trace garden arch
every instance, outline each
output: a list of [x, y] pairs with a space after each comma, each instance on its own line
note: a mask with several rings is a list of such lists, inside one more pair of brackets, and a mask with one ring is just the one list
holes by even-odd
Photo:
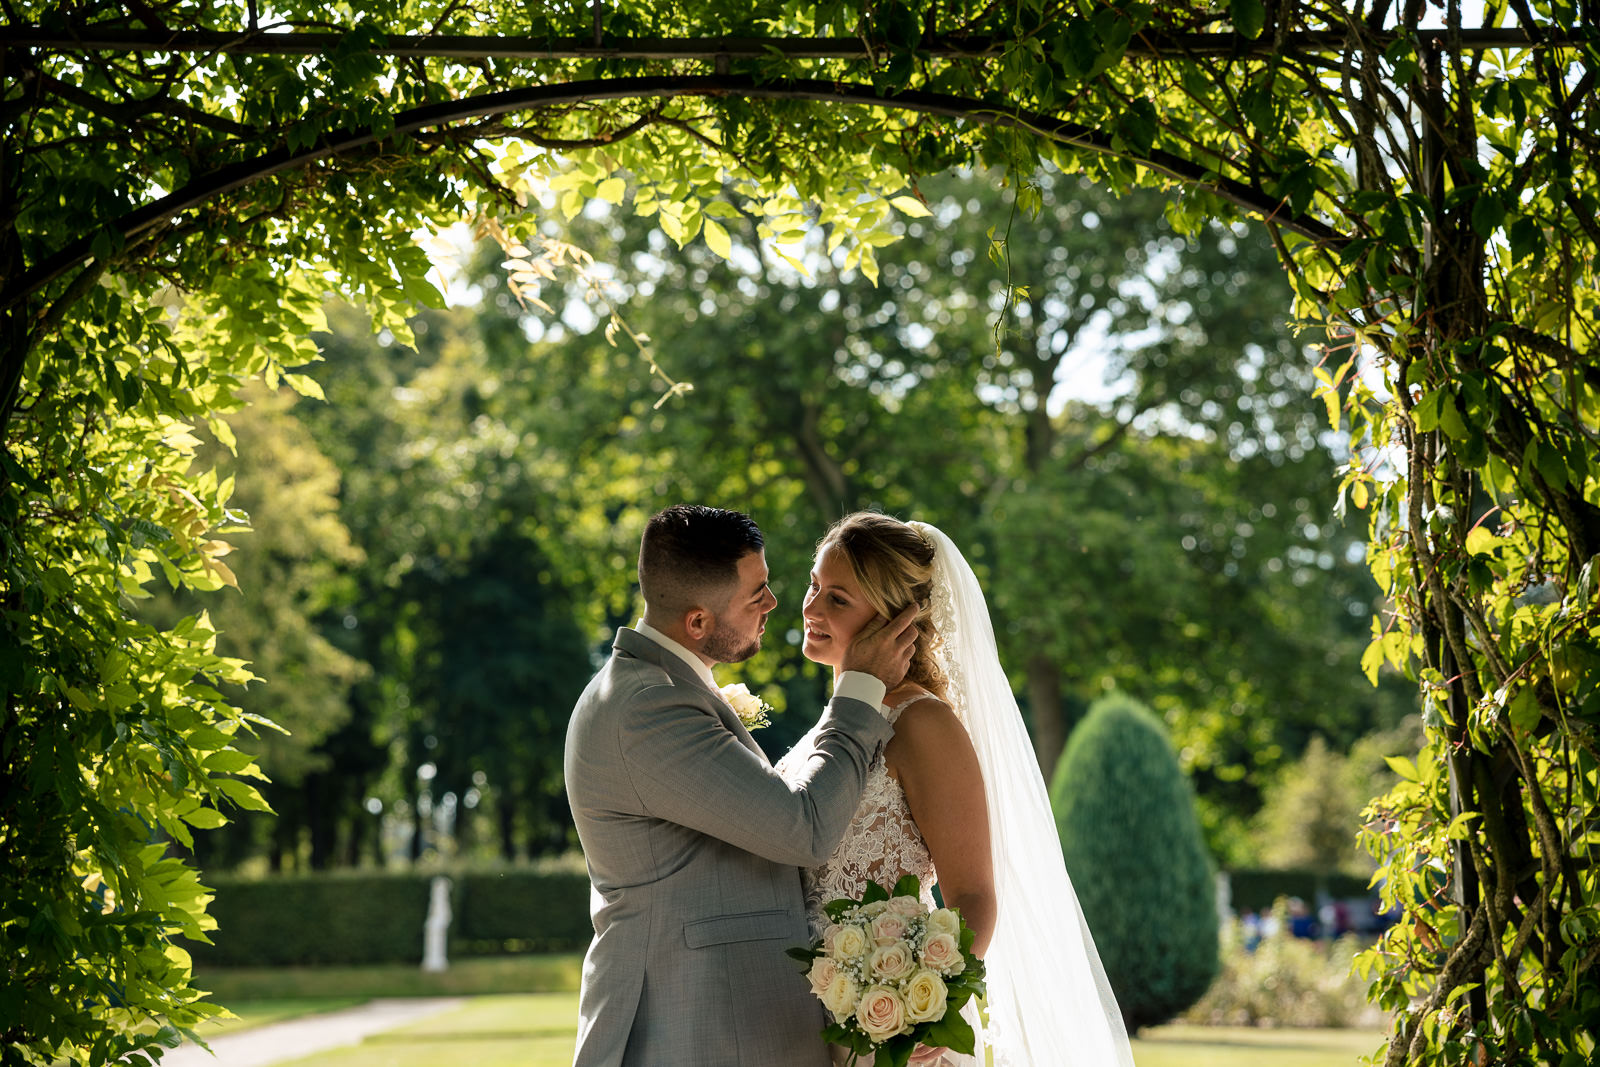
[[[378, 248], [414, 221], [461, 208], [462, 193], [426, 173], [433, 152], [486, 199], [506, 192], [471, 142], [524, 135], [573, 151], [609, 149], [612, 164], [670, 183], [685, 158], [629, 155], [628, 137], [661, 120], [686, 148], [714, 147], [762, 183], [788, 182], [858, 232], [882, 223], [859, 203], [964, 152], [1028, 167], [1043, 153], [1118, 187], [1170, 179], [1184, 185], [1178, 220], [1247, 212], [1271, 227], [1308, 317], [1346, 332], [1351, 357], [1322, 381], [1332, 423], [1358, 446], [1339, 492], [1373, 514], [1372, 568], [1395, 610], [1377, 624], [1370, 659], [1409, 668], [1420, 681], [1431, 738], [1373, 832], [1406, 919], [1369, 960], [1380, 1002], [1397, 1013], [1388, 1063], [1455, 1062], [1478, 1043], [1506, 1061], [1594, 1054], [1600, 933], [1591, 840], [1600, 788], [1600, 620], [1593, 581], [1600, 531], [1594, 460], [1600, 391], [1591, 324], [1600, 203], [1593, 188], [1595, 29], [1586, 8], [1488, 4], [1491, 26], [1466, 28], [1452, 0], [1443, 29], [1422, 28], [1423, 5], [1232, 1], [1224, 13], [1199, 5], [1104, 7], [1030, 3], [954, 12], [936, 4], [824, 4], [810, 29], [848, 28], [857, 38], [697, 34], [744, 18], [663, 3], [563, 11], [518, 39], [433, 35], [461, 11], [393, 11], [395, 37], [357, 20], [335, 35], [262, 33], [256, 20], [222, 29], [192, 14], [135, 4], [106, 21], [49, 12], [6, 28], [0, 387], [4, 421], [4, 772], [10, 853], [0, 921], [28, 949], [23, 1011], [6, 1041], [101, 1063], [138, 1046], [86, 959], [134, 977], [110, 993], [123, 1003], [185, 1019], [187, 972], [161, 952], [161, 926], [200, 927], [192, 873], [154, 855], [132, 862], [141, 830], [115, 814], [124, 808], [173, 832], [211, 821], [220, 802], [253, 803], [223, 730], [227, 710], [188, 677], [236, 672], [193, 634], [156, 635], [131, 625], [117, 605], [119, 582], [156, 561], [202, 579], [214, 571], [203, 537], [224, 504], [162, 452], [170, 421], [225, 409], [238, 378], [293, 365], [275, 346], [301, 327], [309, 276], [278, 280], [244, 266], [264, 256], [292, 264], [333, 225], [324, 187], [339, 183], [381, 228], [320, 260], [396, 322], [416, 292], [392, 282], [416, 263]], [[149, 307], [165, 283], [215, 295], [220, 325], [185, 336]], [[639, 98], [704, 101], [724, 140], [661, 108], [628, 124], [583, 106]], [[151, 907], [120, 923], [83, 923], [83, 887], [98, 877]], [[867, 105], [962, 125], [884, 131], [846, 113], [783, 110], [799, 103]], [[529, 88], [493, 88], [533, 60], [599, 75]], [[1385, 396], [1354, 372], [1359, 349], [1375, 349], [1388, 369]], [[641, 63], [710, 63], [715, 73], [628, 74]], [[51, 1011], [51, 984], [104, 1010]], [[553, 119], [536, 130], [495, 123], [538, 106]], [[680, 36], [643, 36], [650, 14], [686, 28]], [[1373, 469], [1392, 445], [1402, 467], [1381, 480]], [[290, 218], [316, 218], [320, 233], [274, 230]], [[393, 90], [409, 105], [394, 111], [372, 96]], [[783, 157], [810, 144], [834, 160]]]

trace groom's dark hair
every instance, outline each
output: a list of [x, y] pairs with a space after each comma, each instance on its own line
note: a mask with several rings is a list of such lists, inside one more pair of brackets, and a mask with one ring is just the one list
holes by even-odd
[[648, 608], [669, 618], [698, 606], [720, 611], [724, 605], [705, 602], [708, 590], [720, 595], [720, 588], [736, 581], [741, 558], [764, 547], [763, 535], [754, 520], [739, 512], [700, 505], [678, 504], [658, 512], [647, 522], [641, 542], [637, 576]]

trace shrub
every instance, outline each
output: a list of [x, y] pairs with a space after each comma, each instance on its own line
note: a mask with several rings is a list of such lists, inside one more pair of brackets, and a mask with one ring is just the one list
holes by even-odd
[[1096, 702], [1072, 736], [1053, 776], [1052, 799], [1067, 866], [1129, 1030], [1166, 1021], [1198, 1001], [1218, 969], [1218, 928], [1212, 868], [1202, 841], [1190, 785], [1182, 773], [1163, 726], [1146, 708], [1126, 696], [1115, 693]]
[[1185, 1021], [1206, 1025], [1321, 1027], [1347, 1028], [1369, 1026], [1379, 1030], [1384, 1015], [1367, 1002], [1365, 983], [1351, 973], [1351, 961], [1364, 943], [1351, 935], [1334, 941], [1317, 941], [1292, 937], [1280, 903], [1276, 932], [1261, 938], [1252, 951], [1247, 949], [1243, 930], [1237, 922], [1228, 923], [1222, 942], [1222, 971], [1201, 1000], [1184, 1014]]
[[1230, 905], [1234, 912], [1253, 911], [1263, 913], [1270, 911], [1280, 898], [1298, 897], [1307, 901], [1317, 901], [1325, 896], [1348, 900], [1366, 898], [1376, 905], [1377, 892], [1368, 888], [1368, 878], [1309, 869], [1273, 870], [1247, 868], [1229, 871]]

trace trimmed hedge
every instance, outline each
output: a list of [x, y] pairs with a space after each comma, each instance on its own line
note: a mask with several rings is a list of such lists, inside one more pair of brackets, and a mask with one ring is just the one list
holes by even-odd
[[[214, 888], [216, 897], [209, 909], [219, 926], [210, 936], [214, 944], [184, 943], [198, 966], [280, 966], [421, 963], [432, 873], [409, 872], [299, 875], [257, 879], [210, 876], [203, 880]], [[589, 882], [582, 873], [513, 870], [446, 874], [452, 879], [450, 952], [461, 955], [574, 951], [586, 948], [592, 935], [588, 909]]]
[[1319, 898], [1319, 890], [1336, 899], [1377, 898], [1377, 890], [1367, 888], [1367, 879], [1340, 873], [1325, 873], [1303, 870], [1240, 869], [1229, 872], [1230, 904], [1233, 911], [1240, 914], [1248, 910], [1263, 913], [1270, 911], [1279, 898], [1298, 897], [1314, 907]]
[[562, 952], [586, 949], [594, 933], [590, 915], [590, 883], [585, 875], [566, 872], [540, 873], [512, 870], [497, 872], [474, 872], [454, 879], [454, 920], [451, 927], [452, 950], [465, 955], [491, 955], [506, 952]]
[[1055, 771], [1051, 794], [1065, 862], [1129, 1031], [1165, 1022], [1191, 1006], [1204, 994], [1219, 970], [1218, 925], [1212, 867], [1198, 826], [1192, 789], [1180, 768], [1163, 724], [1147, 708], [1119, 693], [1098, 699], [1073, 733]]

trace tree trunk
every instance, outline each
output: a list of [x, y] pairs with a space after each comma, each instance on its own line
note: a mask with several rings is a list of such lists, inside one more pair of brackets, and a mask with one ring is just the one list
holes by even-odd
[[304, 790], [306, 822], [309, 830], [310, 846], [309, 866], [313, 870], [327, 870], [335, 864], [336, 820], [329, 794], [332, 790], [328, 775], [321, 772], [307, 776]]
[[1065, 743], [1064, 719], [1061, 706], [1060, 681], [1060, 670], [1053, 660], [1042, 654], [1031, 658], [1027, 667], [1027, 689], [1033, 721], [1035, 750], [1042, 774], [1047, 784], [1051, 781], [1055, 767]]
[[496, 818], [500, 853], [502, 860], [509, 863], [516, 860], [515, 822], [515, 804], [511, 790], [504, 788], [496, 789], [495, 814]]
[[842, 467], [829, 450], [819, 429], [820, 405], [814, 401], [803, 399], [792, 435], [801, 463], [802, 475], [809, 494], [823, 516], [829, 523], [841, 517], [853, 506], [853, 489]]
[[408, 850], [409, 859], [414, 864], [418, 862], [422, 856], [426, 826], [426, 821], [421, 812], [422, 791], [418, 790], [413, 792], [411, 808], [412, 832]]

